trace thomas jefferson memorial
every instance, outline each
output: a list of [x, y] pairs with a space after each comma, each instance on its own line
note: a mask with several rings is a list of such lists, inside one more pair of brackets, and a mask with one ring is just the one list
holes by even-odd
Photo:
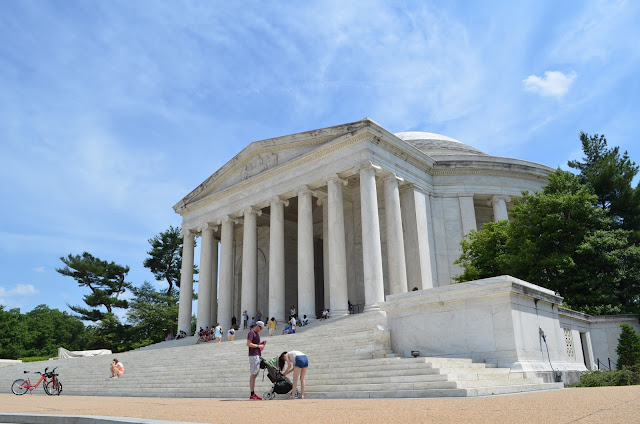
[[385, 296], [449, 285], [461, 270], [454, 262], [460, 254], [460, 242], [470, 230], [480, 228], [485, 222], [507, 219], [512, 200], [522, 192], [542, 189], [552, 168], [535, 163], [488, 155], [477, 149], [445, 136], [423, 132], [390, 133], [367, 117], [361, 121], [252, 143], [173, 207], [183, 217], [184, 257], [182, 272], [179, 329], [189, 332], [194, 237], [201, 237], [200, 277], [198, 293], [197, 326], [206, 327], [218, 321], [227, 329], [233, 315], [239, 318], [245, 309], [253, 317], [259, 309], [263, 316], [284, 319], [291, 305], [296, 305], [298, 314], [315, 318], [326, 306], [334, 316], [348, 313], [348, 301], [363, 311], [378, 310]]
[[356, 122], [253, 142], [174, 206], [174, 210], [182, 216], [183, 254], [178, 329], [191, 333], [194, 252], [195, 238], [200, 237], [197, 328], [219, 324], [229, 329], [232, 315], [240, 319], [242, 311], [283, 320], [294, 304], [300, 316], [317, 317], [327, 307], [333, 317], [348, 314], [349, 301], [357, 312], [379, 312], [387, 325], [379, 327], [378, 341], [401, 356], [422, 355], [442, 357], [465, 357], [541, 375], [548, 380], [596, 368], [599, 361], [614, 358], [621, 321], [640, 329], [635, 316], [595, 317], [562, 308], [562, 295], [507, 275], [454, 285], [452, 279], [463, 271], [456, 264], [464, 236], [488, 222], [508, 219], [513, 200], [524, 192], [542, 190], [553, 168], [523, 160], [493, 156], [446, 136], [424, 132], [391, 133], [367, 117]]

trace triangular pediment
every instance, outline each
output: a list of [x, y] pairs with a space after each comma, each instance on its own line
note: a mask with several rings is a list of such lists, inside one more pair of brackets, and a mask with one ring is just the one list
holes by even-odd
[[355, 133], [370, 125], [377, 125], [367, 118], [357, 122], [270, 139], [254, 142], [249, 145], [201, 184], [174, 207], [176, 211], [201, 200], [214, 195], [230, 187], [253, 178], [259, 178], [260, 174], [284, 165], [310, 153], [335, 140]]

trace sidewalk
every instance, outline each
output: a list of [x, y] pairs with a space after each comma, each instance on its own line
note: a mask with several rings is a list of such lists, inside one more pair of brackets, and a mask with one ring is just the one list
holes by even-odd
[[318, 424], [344, 423], [353, 424], [397, 423], [555, 423], [640, 423], [640, 386], [569, 389], [480, 398], [349, 400], [288, 400], [256, 401], [211, 399], [93, 397], [67, 396], [26, 395], [0, 394], [0, 413], [108, 416], [191, 422], [228, 424], [244, 424], [250, 422], [265, 424], [299, 423]]

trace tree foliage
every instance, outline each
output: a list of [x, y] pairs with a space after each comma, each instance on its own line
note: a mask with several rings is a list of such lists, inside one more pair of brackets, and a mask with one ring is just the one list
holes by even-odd
[[[170, 226], [168, 230], [164, 231], [148, 240], [151, 246], [151, 250], [146, 253], [150, 256], [145, 259], [143, 265], [153, 273], [157, 281], [166, 281], [169, 286], [166, 292], [166, 296], [172, 296], [174, 286], [179, 288], [180, 284], [182, 261], [183, 240], [180, 236], [181, 228]], [[197, 267], [194, 265], [194, 275], [198, 273]]]
[[567, 304], [574, 309], [591, 314], [637, 313], [640, 300], [640, 249], [632, 242], [631, 232], [615, 226], [605, 210], [598, 206], [598, 197], [574, 175], [561, 170], [549, 176], [549, 183], [541, 193], [524, 193], [511, 212], [514, 222], [488, 223], [482, 230], [470, 233], [462, 244], [462, 254], [457, 263], [462, 265], [464, 272], [455, 279], [459, 282], [505, 274], [511, 275], [558, 292], [564, 297]]
[[164, 340], [168, 332], [176, 333], [178, 313], [178, 295], [175, 291], [168, 294], [155, 290], [151, 283], [145, 282], [142, 286], [133, 289], [134, 297], [131, 302], [127, 314], [128, 321], [132, 326], [130, 335], [130, 339], [138, 345], [142, 345], [154, 343]]
[[626, 151], [621, 155], [618, 147], [608, 148], [605, 136], [596, 134], [591, 136], [581, 131], [580, 138], [585, 157], [580, 161], [568, 161], [569, 166], [580, 171], [579, 178], [581, 183], [589, 186], [591, 190], [597, 197], [597, 205], [613, 218], [614, 223], [627, 230], [640, 230], [640, 187], [632, 188], [632, 182], [640, 169], [629, 157]]
[[88, 340], [88, 332], [82, 321], [65, 312], [50, 308], [45, 305], [39, 305], [31, 311], [25, 314], [21, 314], [19, 309], [4, 310], [4, 306], [0, 305], [0, 358], [13, 359], [29, 356], [42, 356], [51, 357], [56, 356], [59, 346], [71, 350], [84, 350]]
[[640, 336], [635, 332], [634, 328], [627, 324], [621, 324], [621, 333], [618, 340], [618, 345], [616, 349], [618, 356], [618, 369], [622, 369], [626, 367], [631, 367], [640, 365]]
[[[113, 308], [127, 308], [128, 304], [126, 300], [118, 298], [132, 285], [124, 280], [130, 268], [102, 260], [93, 256], [86, 251], [81, 255], [70, 255], [60, 258], [66, 267], [56, 269], [60, 274], [74, 278], [81, 287], [88, 287], [92, 292], [84, 296], [84, 301], [91, 309], [80, 306], [69, 306], [74, 312], [78, 313], [81, 319], [94, 322], [111, 319], [108, 317], [114, 313]], [[98, 307], [105, 307], [104, 311]]]

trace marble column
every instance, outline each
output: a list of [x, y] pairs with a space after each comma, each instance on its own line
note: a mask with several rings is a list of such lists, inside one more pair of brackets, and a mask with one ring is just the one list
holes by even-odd
[[269, 263], [269, 297], [268, 302], [269, 308], [268, 315], [274, 317], [279, 321], [285, 319], [285, 258], [284, 235], [284, 206], [288, 206], [289, 201], [276, 196], [270, 200], [270, 240]]
[[401, 209], [398, 179], [394, 174], [384, 176], [385, 215], [386, 219], [387, 250], [390, 294], [404, 293], [408, 291], [407, 284], [407, 275], [403, 235]]
[[[218, 244], [219, 240], [214, 237], [211, 248], [211, 254], [212, 258], [211, 267], [211, 292], [210, 296], [211, 302], [210, 317], [212, 325], [215, 325], [218, 321], [218, 304], [217, 300], [218, 294], [218, 257], [219, 249]], [[228, 327], [222, 327], [225, 328], [230, 328]]]
[[378, 303], [384, 301], [384, 288], [380, 232], [376, 184], [376, 167], [370, 164], [359, 166], [360, 181], [361, 215], [363, 262], [365, 299], [365, 312], [380, 309]]
[[[214, 241], [213, 233], [218, 229], [209, 224], [205, 224], [200, 227], [202, 242], [201, 247], [199, 280], [198, 287], [197, 322], [196, 329], [205, 328], [212, 325], [214, 318], [211, 317], [212, 307], [211, 308], [212, 298], [211, 294], [213, 282], [212, 280], [213, 274], [213, 244], [218, 242]], [[215, 260], [217, 263], [217, 255]]]
[[297, 188], [298, 200], [298, 291], [298, 313], [301, 317], [306, 314], [310, 321], [316, 318], [315, 301], [314, 249], [313, 240], [312, 194], [312, 192], [305, 186]]
[[492, 197], [491, 204], [493, 208], [494, 222], [508, 219], [508, 215], [506, 203], [511, 201], [511, 197], [502, 195], [495, 195]]
[[473, 195], [463, 196], [465, 195], [459, 195], [458, 198], [460, 211], [460, 215], [462, 226], [462, 235], [463, 237], [470, 233], [471, 230], [477, 230], [476, 218], [473, 197]]
[[323, 307], [330, 308], [330, 281], [329, 260], [328, 227], [328, 197], [323, 192], [316, 192], [318, 199], [317, 204], [322, 207], [322, 213], [323, 219], [322, 223], [323, 227], [323, 279], [324, 290]]
[[[233, 311], [233, 289], [234, 283], [233, 278], [234, 254], [233, 250], [234, 238], [234, 224], [236, 221], [227, 216], [217, 221], [221, 228], [220, 275], [219, 300], [217, 317], [217, 321], [221, 324], [222, 328], [230, 328]], [[241, 318], [237, 317], [239, 323]]]
[[241, 290], [241, 310], [247, 310], [249, 316], [254, 316], [257, 311], [257, 216], [261, 215], [261, 211], [250, 207], [243, 209], [244, 220], [243, 233], [242, 287]]
[[401, 199], [402, 219], [404, 230], [403, 235], [406, 259], [406, 266], [408, 287], [409, 291], [416, 287], [421, 290], [429, 289], [434, 287], [433, 269], [431, 262], [431, 255], [430, 240], [433, 236], [429, 230], [428, 219], [430, 212], [428, 205], [429, 200], [426, 195], [419, 190], [412, 184], [403, 186], [400, 195]]
[[347, 184], [347, 181], [342, 179], [336, 174], [325, 179], [328, 186], [328, 251], [330, 282], [330, 308], [332, 316], [344, 315], [348, 315], [348, 296], [346, 263], [346, 254], [344, 220], [344, 208], [342, 186]]
[[182, 262], [179, 304], [178, 331], [182, 330], [191, 336], [191, 322], [192, 312], [193, 290], [193, 276], [195, 236], [188, 229], [185, 233], [184, 229], [182, 235], [183, 241], [183, 245]]

